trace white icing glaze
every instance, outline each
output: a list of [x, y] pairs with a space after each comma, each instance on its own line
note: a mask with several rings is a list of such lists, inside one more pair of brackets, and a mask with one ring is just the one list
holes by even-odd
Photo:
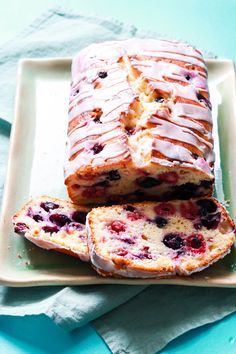
[[[145, 51], [145, 55], [148, 56], [149, 56], [162, 59], [162, 58], [176, 60], [176, 61], [180, 61], [188, 63], [191, 63], [191, 65], [195, 65], [200, 66], [200, 67], [205, 69], [205, 64], [201, 61], [200, 60], [193, 57], [191, 57], [188, 55], [184, 55], [180, 53], [173, 52], [149, 51]], [[174, 50], [178, 50], [177, 48]]]
[[212, 124], [212, 120], [211, 113], [207, 108], [198, 106], [191, 104], [181, 103], [177, 103], [174, 105], [172, 105], [173, 118], [173, 120], [175, 115], [179, 117], [186, 117], [197, 120], [201, 121], [205, 121], [211, 124]]
[[152, 129], [151, 132], [155, 135], [161, 136], [167, 138], [179, 141], [183, 141], [193, 146], [197, 146], [197, 147], [203, 154], [207, 156], [209, 161], [207, 162], [213, 162], [213, 157], [212, 152], [213, 148], [212, 144], [198, 135], [192, 131], [190, 129], [181, 127], [172, 123], [172, 122], [155, 117], [152, 121], [153, 122], [157, 123], [157, 127]]
[[[135, 149], [131, 146], [125, 130], [125, 120], [129, 122], [135, 100], [139, 100], [140, 112], [136, 112], [137, 117], [135, 118], [136, 130], [143, 129], [149, 129], [153, 139], [153, 151], [159, 152], [168, 159], [177, 160], [209, 174], [213, 160], [211, 134], [212, 119], [210, 110], [202, 99], [199, 100], [199, 94], [208, 101], [207, 76], [206, 67], [200, 52], [186, 44], [175, 41], [171, 41], [148, 39], [132, 39], [124, 41], [113, 41], [90, 45], [79, 53], [73, 61], [72, 66], [72, 87], [69, 112], [69, 120], [72, 124], [76, 118], [75, 127], [69, 132], [68, 147], [70, 161], [65, 164], [65, 176], [67, 177], [77, 172], [80, 167], [90, 165], [95, 167], [108, 162], [124, 162], [125, 158], [134, 162], [139, 160]], [[142, 98], [148, 102], [154, 94], [153, 99], [165, 92], [165, 101], [162, 106], [157, 101], [156, 106], [152, 104], [152, 110], [149, 115], [148, 106], [146, 112], [142, 106]], [[201, 151], [206, 163], [200, 163], [193, 158], [189, 146], [196, 147]], [[94, 155], [93, 149], [94, 144], [102, 144], [102, 150]], [[100, 122], [96, 124], [92, 121], [95, 117], [98, 109]], [[156, 124], [155, 128], [146, 128], [149, 122]], [[151, 156], [151, 162], [157, 161], [155, 157]], [[163, 164], [169, 166], [173, 162], [169, 161]], [[174, 141], [165, 141], [160, 138], [167, 138]], [[156, 108], [155, 116], [153, 119], [153, 112]], [[142, 93], [146, 93], [141, 99]]]
[[191, 152], [186, 148], [182, 146], [174, 144], [170, 142], [156, 138], [153, 144], [153, 149], [158, 151], [163, 155], [171, 159], [176, 160], [188, 162], [192, 162], [193, 158]]
[[[85, 145], [86, 141], [92, 138], [95, 138], [107, 133], [110, 132], [114, 131], [116, 128], [120, 128], [120, 123], [118, 122], [110, 123], [105, 125], [99, 124], [97, 124], [93, 122], [88, 122], [85, 126], [75, 129], [69, 134], [69, 138], [71, 149], [71, 155], [72, 155]], [[121, 135], [122, 131], [121, 130], [119, 135]]]
[[89, 260], [89, 254], [84, 252], [79, 252], [78, 250], [69, 248], [70, 247], [63, 246], [52, 241], [46, 240], [40, 234], [37, 238], [29, 234], [31, 233], [26, 232], [24, 236], [30, 241], [39, 247], [48, 250], [54, 250], [52, 249], [61, 250], [71, 251], [75, 254], [82, 260], [86, 262], [90, 261]]

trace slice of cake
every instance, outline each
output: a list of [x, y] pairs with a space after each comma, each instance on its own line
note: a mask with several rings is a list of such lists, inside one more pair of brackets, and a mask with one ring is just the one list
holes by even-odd
[[78, 257], [84, 261], [88, 261], [89, 259], [87, 243], [87, 237], [85, 227], [86, 216], [89, 209], [84, 207], [78, 206], [69, 202], [46, 196], [42, 196], [31, 200], [17, 213], [13, 217], [14, 230], [15, 232], [24, 236], [29, 240], [38, 246], [45, 249], [51, 249]]
[[77, 204], [118, 204], [127, 201], [181, 199], [212, 195], [212, 185], [214, 181], [213, 168], [214, 163], [211, 106], [207, 81], [207, 68], [201, 53], [196, 49], [185, 43], [174, 41], [135, 38], [123, 41], [115, 41], [93, 44], [81, 51], [74, 59], [72, 65], [72, 79], [70, 99], [67, 150], [67, 159], [65, 165], [65, 181], [70, 199]]
[[187, 275], [202, 270], [226, 255], [230, 250], [235, 238], [235, 226], [225, 209], [213, 198], [206, 198], [202, 199], [193, 199], [186, 201], [152, 202], [139, 203], [117, 206], [94, 208], [87, 216], [88, 243], [91, 263], [96, 270], [103, 276], [112, 276], [150, 278], [174, 275]]

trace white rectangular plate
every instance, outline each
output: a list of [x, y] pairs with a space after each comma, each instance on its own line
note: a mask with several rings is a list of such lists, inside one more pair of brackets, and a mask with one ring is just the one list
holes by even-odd
[[[229, 256], [204, 271], [189, 277], [174, 277], [166, 279], [126, 279], [102, 278], [95, 273], [89, 265], [69, 256], [38, 248], [22, 237], [14, 234], [10, 217], [32, 196], [47, 195], [60, 198], [67, 198], [63, 177], [63, 165], [67, 125], [67, 115], [70, 81], [70, 73], [71, 59], [58, 58], [48, 59], [22, 60], [19, 64], [15, 119], [12, 130], [9, 160], [0, 227], [0, 283], [13, 286], [88, 284], [176, 284], [202, 286], [236, 287], [236, 252], [234, 246]], [[236, 162], [235, 153], [236, 149], [235, 78], [234, 67], [232, 61], [222, 60], [208, 60], [209, 82], [215, 117], [218, 123], [219, 139], [219, 147], [216, 143], [217, 162], [221, 156], [223, 176], [223, 190], [221, 190], [221, 170], [217, 169], [217, 177], [218, 195], [222, 200], [222, 191], [226, 199], [231, 199], [230, 212], [232, 217], [236, 216], [236, 188]]]

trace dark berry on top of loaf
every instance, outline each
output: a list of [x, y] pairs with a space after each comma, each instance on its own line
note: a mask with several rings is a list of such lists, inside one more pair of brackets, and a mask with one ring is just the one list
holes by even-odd
[[134, 38], [124, 41], [116, 41], [93, 44], [81, 51], [74, 59], [72, 65], [72, 79], [69, 109], [68, 144], [68, 154], [65, 166], [65, 183], [72, 202], [93, 205], [142, 200], [188, 199], [192, 197], [211, 196], [212, 192], [214, 155], [213, 150], [211, 107], [207, 82], [207, 68], [201, 53], [196, 49], [187, 44], [175, 41]]
[[235, 225], [223, 207], [215, 198], [199, 198], [186, 201], [177, 200], [166, 202], [147, 202], [116, 206], [94, 208], [87, 216], [88, 243], [91, 263], [100, 274], [106, 276], [112, 276], [150, 278], [174, 275], [187, 275], [202, 270], [226, 255], [229, 251], [235, 239]]
[[87, 261], [89, 260], [87, 243], [87, 237], [85, 228], [86, 216], [89, 210], [88, 208], [77, 206], [75, 204], [46, 196], [33, 199], [26, 204], [20, 211], [13, 216], [14, 231], [24, 236], [29, 240], [38, 246], [47, 249], [52, 249], [78, 257], [82, 260]]

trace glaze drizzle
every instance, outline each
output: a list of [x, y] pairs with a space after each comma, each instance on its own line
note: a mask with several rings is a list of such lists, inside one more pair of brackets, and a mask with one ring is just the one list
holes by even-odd
[[[65, 166], [65, 173], [66, 177], [89, 165], [93, 167], [103, 166], [107, 162], [111, 163], [132, 162], [136, 167], [138, 159], [136, 146], [140, 145], [140, 131], [148, 133], [150, 141], [146, 146], [147, 150], [143, 159], [142, 164], [154, 163], [163, 164], [167, 166], [177, 163], [183, 163], [212, 175], [212, 170], [214, 159], [212, 151], [212, 121], [207, 83], [207, 70], [202, 56], [199, 51], [184, 43], [150, 39], [132, 39], [118, 42], [107, 42], [91, 45], [80, 52], [72, 64], [72, 80], [69, 111], [68, 148], [68, 161]], [[98, 144], [103, 147], [94, 155], [93, 147]], [[193, 152], [198, 155], [199, 159], [193, 158]]]

